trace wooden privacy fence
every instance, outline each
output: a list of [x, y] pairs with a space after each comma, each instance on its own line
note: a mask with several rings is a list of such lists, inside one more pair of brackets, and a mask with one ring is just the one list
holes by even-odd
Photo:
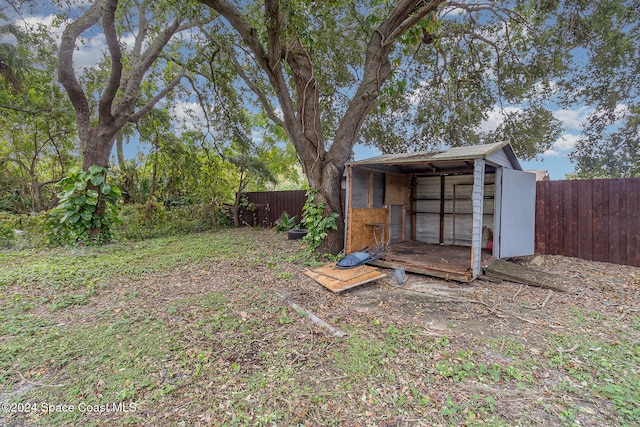
[[241, 212], [242, 221], [252, 226], [272, 227], [283, 212], [287, 212], [289, 216], [296, 216], [296, 220], [299, 222], [302, 216], [302, 210], [306, 200], [306, 190], [293, 190], [291, 191], [251, 192], [246, 193], [247, 199], [250, 204], [251, 209], [243, 208]]
[[622, 179], [573, 180], [559, 181], [541, 181], [537, 183], [536, 220], [536, 252], [543, 254], [555, 254], [591, 260], [636, 266], [640, 266], [640, 179]]
[[[535, 247], [537, 253], [552, 255], [561, 255], [586, 259], [640, 267], [640, 178], [624, 179], [577, 180], [555, 181], [537, 181]], [[256, 207], [254, 211], [243, 210], [242, 220], [253, 226], [272, 226], [284, 211], [299, 221], [306, 198], [304, 189], [293, 191], [255, 192], [247, 193], [248, 200]]]

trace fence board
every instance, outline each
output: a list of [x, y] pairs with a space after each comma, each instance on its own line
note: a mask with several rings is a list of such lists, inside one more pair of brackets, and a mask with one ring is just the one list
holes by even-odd
[[627, 218], [627, 196], [629, 189], [628, 180], [620, 180], [620, 212], [619, 235], [619, 245], [621, 253], [620, 256], [620, 261], [617, 263], [623, 264], [627, 264]]
[[593, 259], [593, 208], [592, 199], [593, 181], [589, 180], [580, 180], [578, 183], [578, 231], [578, 252], [580, 257], [585, 257], [585, 259]]
[[550, 248], [548, 248], [549, 234], [548, 218], [547, 213], [549, 209], [548, 206], [549, 181], [542, 181], [538, 183], [536, 191], [536, 209], [535, 232], [535, 238], [538, 245], [537, 252], [546, 253], [550, 252]]
[[627, 204], [627, 262], [631, 265], [640, 265], [640, 237], [638, 231], [640, 227], [640, 181], [635, 180], [628, 183], [628, 194], [629, 196]]
[[537, 184], [538, 193], [536, 211], [536, 251], [545, 254], [555, 254], [627, 265], [640, 266], [640, 179], [626, 179], [557, 181], [541, 182]]
[[608, 242], [608, 250], [610, 262], [614, 262], [617, 260], [621, 260], [620, 233], [619, 234], [621, 214], [620, 209], [620, 201], [621, 197], [620, 192], [620, 179], [613, 179], [608, 182], [609, 201], [608, 199], [609, 219], [608, 221], [610, 230]]
[[562, 192], [560, 191], [549, 191], [549, 204], [552, 214], [548, 215], [549, 231], [548, 230], [549, 240], [549, 250], [556, 253], [563, 253], [562, 249], [563, 243], [562, 244], [563, 236], [562, 229], [563, 225]]
[[608, 192], [604, 191], [604, 180], [595, 180], [593, 183], [592, 199], [593, 203], [593, 250], [594, 252], [593, 259], [599, 261], [608, 262], [608, 240], [607, 236], [608, 230]]

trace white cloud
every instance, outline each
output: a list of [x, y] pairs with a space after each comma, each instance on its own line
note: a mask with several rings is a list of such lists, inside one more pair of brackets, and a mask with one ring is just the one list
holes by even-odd
[[201, 128], [206, 121], [204, 113], [198, 102], [180, 101], [175, 103], [172, 107], [173, 114], [172, 115], [172, 119], [179, 124], [183, 124], [186, 129], [191, 130], [197, 130]]
[[571, 134], [563, 134], [554, 144], [555, 149], [561, 152], [565, 152], [570, 151], [574, 149], [577, 142], [580, 138], [580, 136]]
[[553, 116], [560, 121], [565, 125], [567, 129], [580, 129], [583, 122], [587, 119], [589, 115], [593, 113], [593, 108], [587, 106], [583, 106], [576, 109], [571, 110], [562, 108], [553, 112]]
[[478, 130], [482, 133], [487, 133], [492, 131], [496, 129], [504, 120], [504, 116], [507, 114], [523, 111], [521, 107], [510, 106], [505, 108], [495, 107], [487, 113], [487, 117], [480, 125]]
[[545, 157], [565, 157], [564, 155], [559, 152], [554, 149], [556, 148], [551, 148], [553, 149], [546, 150], [543, 154], [542, 156]]
[[542, 156], [545, 157], [551, 157], [566, 158], [568, 153], [574, 149], [577, 142], [581, 137], [579, 135], [569, 134], [567, 133], [560, 136], [554, 143], [552, 148], [544, 152]]

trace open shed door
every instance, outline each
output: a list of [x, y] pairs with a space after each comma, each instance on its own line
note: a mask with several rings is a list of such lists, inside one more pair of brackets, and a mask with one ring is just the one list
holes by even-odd
[[500, 184], [499, 199], [499, 223], [497, 237], [499, 243], [497, 247], [498, 251], [494, 255], [499, 258], [530, 255], [534, 254], [535, 236], [535, 217], [536, 189], [535, 174], [511, 169], [500, 168], [499, 179]]

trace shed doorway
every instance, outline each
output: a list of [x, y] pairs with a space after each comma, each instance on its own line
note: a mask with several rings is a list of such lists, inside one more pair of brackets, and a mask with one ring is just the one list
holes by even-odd
[[[345, 247], [347, 253], [374, 247], [380, 248], [380, 230], [386, 231], [385, 254], [374, 265], [391, 268], [403, 267], [406, 271], [466, 282], [473, 280], [481, 273], [483, 266], [502, 253], [523, 255], [533, 253], [533, 245], [529, 248], [529, 234], [532, 242], [534, 232], [535, 176], [521, 171], [509, 144], [501, 144], [459, 148], [439, 153], [419, 153], [399, 155], [389, 155], [347, 164], [347, 207]], [[503, 190], [503, 183], [505, 176], [510, 181]]]

